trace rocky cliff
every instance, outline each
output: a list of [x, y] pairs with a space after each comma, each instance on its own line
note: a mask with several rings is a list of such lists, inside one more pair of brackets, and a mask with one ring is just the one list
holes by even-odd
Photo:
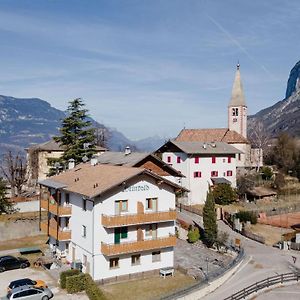
[[300, 60], [292, 69], [287, 83], [286, 98], [278, 102], [272, 106], [262, 110], [252, 116], [249, 116], [248, 121], [248, 126], [249, 134], [255, 127], [258, 122], [262, 122], [265, 129], [269, 136], [273, 137], [277, 137], [280, 132], [286, 132], [293, 136], [300, 136], [300, 68]]

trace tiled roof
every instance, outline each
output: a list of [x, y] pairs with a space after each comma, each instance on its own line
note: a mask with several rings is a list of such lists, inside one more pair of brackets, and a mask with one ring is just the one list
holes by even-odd
[[144, 153], [138, 152], [130, 152], [132, 153], [126, 155], [125, 152], [116, 152], [108, 151], [99, 155], [97, 159], [99, 164], [107, 164], [123, 166], [139, 167], [141, 162], [148, 159], [149, 160], [155, 161], [157, 165], [162, 166], [162, 168], [166, 170], [171, 175], [175, 176], [184, 177], [181, 173], [172, 167], [168, 165], [156, 156], [150, 153], [142, 152]]
[[51, 177], [38, 183], [42, 185], [52, 187], [62, 187], [64, 190], [82, 195], [92, 198], [97, 196], [115, 187], [140, 174], [147, 174], [162, 181], [171, 186], [180, 189], [181, 187], [151, 172], [141, 168], [97, 164], [93, 166], [89, 163], [77, 165], [75, 168]]
[[172, 148], [172, 144], [174, 146], [183, 152], [189, 154], [230, 154], [243, 153], [243, 152], [228, 144], [229, 143], [221, 142], [185, 142], [173, 140], [170, 140], [157, 151], [160, 152], [164, 152], [168, 151], [169, 148]]
[[227, 128], [213, 128], [211, 129], [183, 129], [176, 138], [175, 140], [177, 141], [184, 142], [225, 142], [231, 144], [239, 143], [246, 144], [244, 143], [249, 143], [247, 139], [240, 134], [235, 131], [230, 130]]
[[[63, 147], [58, 143], [52, 139], [48, 141], [43, 143], [34, 145], [28, 148], [31, 149], [37, 149], [41, 151], [64, 151], [64, 147]], [[96, 150], [99, 151], [107, 151], [107, 149], [103, 147], [99, 146], [96, 146]]]

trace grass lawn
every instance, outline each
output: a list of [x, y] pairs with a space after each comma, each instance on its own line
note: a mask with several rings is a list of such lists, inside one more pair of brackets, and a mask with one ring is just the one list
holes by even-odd
[[0, 242], [0, 251], [5, 250], [23, 248], [35, 246], [39, 246], [42, 250], [48, 247], [46, 243], [48, 239], [47, 235], [43, 234], [42, 235], [32, 236], [25, 237], [16, 239], [8, 240]]
[[180, 271], [175, 271], [174, 277], [168, 276], [165, 279], [157, 275], [155, 276], [143, 279], [137, 279], [135, 280], [101, 286], [100, 287], [106, 295], [108, 300], [120, 299], [125, 300], [130, 300], [134, 299], [143, 300], [152, 300], [168, 294], [172, 292], [195, 283], [194, 279], [179, 272]]

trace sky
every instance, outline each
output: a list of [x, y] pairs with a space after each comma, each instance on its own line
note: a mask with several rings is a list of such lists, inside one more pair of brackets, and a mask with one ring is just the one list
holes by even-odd
[[58, 109], [66, 110], [69, 100], [81, 97], [84, 101], [91, 117], [107, 126], [117, 129], [133, 140], [157, 135], [163, 138], [175, 137], [182, 128], [204, 128], [227, 127], [227, 107], [230, 97], [237, 61], [241, 66], [241, 73], [249, 114], [253, 114], [283, 99], [290, 70], [300, 58], [299, 20], [300, 10], [299, 0], [284, 1], [280, 0], [151, 0], [71, 0], [0, 0], [0, 95], [28, 98], [35, 97], [45, 100]]

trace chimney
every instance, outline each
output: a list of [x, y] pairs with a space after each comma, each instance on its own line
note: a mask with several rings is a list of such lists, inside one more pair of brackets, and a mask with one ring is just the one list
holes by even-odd
[[206, 143], [203, 143], [203, 148], [206, 149], [207, 147]]
[[93, 155], [90, 161], [92, 166], [93, 166], [97, 165], [98, 161], [98, 157], [95, 155]]
[[127, 155], [131, 154], [131, 150], [129, 146], [128, 145], [125, 149], [125, 155]]
[[68, 169], [73, 169], [75, 166], [75, 160], [71, 158], [70, 160], [69, 158], [68, 165]]

